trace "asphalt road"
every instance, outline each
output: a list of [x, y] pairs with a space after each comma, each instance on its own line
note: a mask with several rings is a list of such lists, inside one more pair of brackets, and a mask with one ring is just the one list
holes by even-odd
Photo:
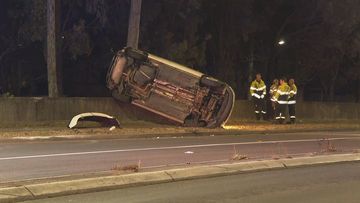
[[299, 168], [251, 173], [229, 176], [176, 182], [130, 188], [108, 191], [76, 195], [33, 201], [27, 203], [63, 203], [68, 202], [85, 203], [93, 203], [102, 202], [107, 203], [130, 202], [150, 202], [158, 203], [169, 202], [174, 203], [191, 202], [238, 202], [245, 203], [249, 202], [254, 203], [328, 203], [358, 203], [360, 200], [360, 195], [359, 191], [360, 185], [360, 163], [351, 163], [327, 165], [313, 167]]
[[[174, 138], [130, 139], [90, 140], [46, 141], [40, 141], [5, 143], [0, 144], [0, 184], [6, 184], [17, 181], [82, 174], [106, 172], [113, 173], [112, 169], [116, 166], [122, 167], [140, 163], [140, 170], [144, 171], [158, 169], [162, 167], [183, 166], [201, 164], [231, 162], [234, 154], [244, 155], [250, 160], [290, 157], [328, 153], [337, 153], [352, 152], [360, 148], [360, 134], [356, 132], [309, 132], [307, 133], [279, 134], [264, 135], [218, 136], [184, 137]], [[330, 138], [324, 141], [323, 138]]]

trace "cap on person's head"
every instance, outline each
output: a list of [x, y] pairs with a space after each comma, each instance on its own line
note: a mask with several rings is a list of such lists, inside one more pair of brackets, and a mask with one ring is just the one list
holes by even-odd
[[289, 78], [289, 83], [294, 84], [295, 82], [295, 81], [292, 77], [290, 80]]

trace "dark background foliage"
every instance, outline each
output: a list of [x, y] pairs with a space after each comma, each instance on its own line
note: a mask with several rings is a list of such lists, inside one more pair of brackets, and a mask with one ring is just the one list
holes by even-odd
[[[300, 99], [324, 101], [360, 101], [360, 69], [359, 65], [360, 35], [360, 0], [143, 0], [142, 7], [140, 38], [139, 48], [189, 66], [227, 82], [234, 88], [238, 97], [243, 99], [247, 97], [249, 83], [255, 72], [261, 72], [268, 85], [274, 78], [283, 76], [295, 78], [299, 88]], [[107, 96], [108, 92], [105, 87], [105, 77], [108, 66], [114, 52], [126, 45], [127, 29], [130, 4], [129, 0], [61, 0], [61, 33], [62, 63], [64, 94], [68, 96]], [[46, 43], [46, 0], [0, 0], [0, 85], [2, 92], [17, 96], [47, 96]], [[279, 46], [278, 40], [285, 40], [286, 44]]]

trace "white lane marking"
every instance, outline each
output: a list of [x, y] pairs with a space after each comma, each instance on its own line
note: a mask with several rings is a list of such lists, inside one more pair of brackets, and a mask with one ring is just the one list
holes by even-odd
[[[228, 143], [208, 144], [192, 145], [178, 146], [162, 147], [144, 148], [124, 149], [112, 150], [92, 151], [78, 152], [62, 153], [52, 154], [32, 155], [20, 156], [8, 157], [4, 157], [0, 158], [0, 161], [9, 160], [26, 159], [37, 158], [54, 157], [67, 156], [82, 155], [99, 154], [112, 153], [125, 152], [146, 151], [157, 150], [178, 149], [191, 148], [212, 147], [223, 146], [244, 145], [267, 144], [287, 143], [306, 142], [316, 142], [324, 140], [322, 139], [300, 139], [298, 140], [289, 140], [271, 141], [267, 141], [245, 142]], [[325, 140], [348, 140], [359, 139], [357, 138], [329, 138]]]

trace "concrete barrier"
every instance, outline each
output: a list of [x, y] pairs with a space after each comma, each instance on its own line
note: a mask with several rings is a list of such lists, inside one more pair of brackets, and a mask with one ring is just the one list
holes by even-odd
[[[297, 116], [299, 119], [312, 120], [360, 120], [360, 103], [348, 103], [326, 102], [297, 102], [296, 107]], [[254, 119], [255, 117], [254, 112], [253, 114], [254, 108], [252, 102], [244, 100], [237, 100], [235, 106], [231, 119]]]
[[[100, 112], [115, 116], [119, 119], [120, 122], [138, 120], [149, 120], [153, 119], [154, 115], [150, 114], [143, 110], [141, 110], [128, 104], [118, 103], [111, 98], [106, 97], [96, 98], [72, 97], [54, 98], [38, 97], [34, 98], [24, 97], [15, 97], [11, 98], [0, 98], [0, 123], [31, 122], [54, 121], [67, 120], [71, 119], [74, 115], [85, 112]], [[332, 120], [360, 120], [360, 104], [354, 103], [333, 103], [311, 102], [301, 102], [297, 104], [297, 115], [299, 119]], [[252, 102], [243, 100], [237, 100], [231, 119], [254, 119]]]

